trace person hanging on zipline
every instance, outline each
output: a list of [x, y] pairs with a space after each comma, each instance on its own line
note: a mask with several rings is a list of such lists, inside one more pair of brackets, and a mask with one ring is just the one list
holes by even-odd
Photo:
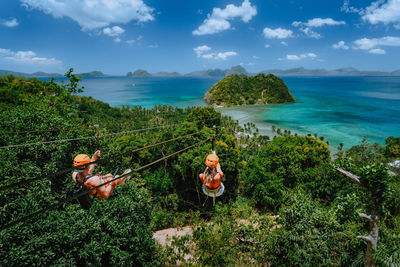
[[[219, 159], [213, 150], [213, 153], [208, 155], [205, 162], [206, 166], [207, 166], [204, 172], [199, 175], [200, 178], [205, 187], [206, 187], [207, 191], [211, 192], [215, 192], [220, 189], [223, 175], [219, 162]], [[218, 192], [221, 194], [223, 193], [223, 189], [222, 192]]]
[[[110, 173], [106, 175], [102, 176], [99, 174], [92, 176], [91, 175], [95, 167], [95, 164], [92, 164], [84, 166], [79, 166], [82, 165], [87, 164], [98, 160], [100, 156], [100, 150], [97, 150], [94, 154], [91, 159], [85, 154], [81, 154], [77, 155], [74, 159], [74, 167], [76, 167], [72, 175], [73, 179], [78, 186], [83, 184], [84, 190], [89, 190], [92, 188], [119, 177], [119, 174], [114, 177]], [[105, 199], [109, 197], [118, 184], [124, 186], [131, 176], [126, 176], [122, 178], [93, 190], [89, 194], [93, 195], [97, 198], [101, 199]], [[128, 168], [122, 175], [123, 175], [132, 171]]]

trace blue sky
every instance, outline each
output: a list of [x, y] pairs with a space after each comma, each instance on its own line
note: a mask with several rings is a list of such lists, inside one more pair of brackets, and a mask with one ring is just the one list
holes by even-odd
[[400, 69], [400, 0], [335, 0], [323, 1], [301, 0], [222, 0], [211, 1], [167, 0], [1, 0], [0, 5], [0, 69], [28, 72], [40, 71], [53, 72], [64, 72], [71, 66], [78, 72], [100, 70], [108, 74], [122, 75], [140, 68], [153, 72], [164, 71], [177, 71], [182, 73], [209, 68], [227, 68], [240, 64], [251, 72], [277, 68], [284, 69], [297, 67], [333, 69], [350, 66], [363, 70], [374, 70], [389, 71]]

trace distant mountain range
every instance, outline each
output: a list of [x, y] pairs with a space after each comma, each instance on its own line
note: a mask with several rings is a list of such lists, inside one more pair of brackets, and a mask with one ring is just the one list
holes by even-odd
[[[400, 76], [400, 69], [391, 72], [375, 71], [363, 71], [352, 67], [348, 67], [331, 70], [321, 69], [306, 69], [302, 67], [284, 70], [278, 69], [270, 69], [261, 71], [260, 73], [271, 74], [282, 77], [287, 76]], [[158, 72], [152, 74], [145, 70], [139, 69], [133, 72], [128, 72], [125, 76], [134, 77], [178, 77], [182, 76], [187, 77], [199, 77], [218, 78], [222, 78], [232, 74], [241, 74], [253, 76], [257, 73], [250, 73], [242, 66], [238, 65], [228, 69], [213, 69], [194, 71], [186, 74], [182, 74], [177, 72]], [[55, 73], [35, 72], [31, 74], [6, 70], [0, 70], [0, 76], [12, 75], [16, 76], [33, 77], [62, 77], [64, 74]], [[91, 77], [103, 77], [110, 76], [98, 71], [94, 71], [90, 72], [77, 74], [78, 76]]]
[[373, 71], [362, 71], [351, 67], [341, 68], [333, 70], [319, 69], [306, 69], [302, 67], [298, 67], [300, 68], [286, 69], [288, 70], [272, 69], [263, 71], [261, 72], [266, 74], [271, 73], [277, 76], [400, 76], [400, 69], [391, 72]]
[[[28, 77], [61, 77], [65, 76], [63, 74], [55, 73], [36, 72], [29, 74], [30, 73], [17, 72], [6, 70], [0, 70], [0, 76], [5, 76], [10, 75]], [[107, 76], [100, 71], [91, 71], [93, 72], [81, 73], [77, 74], [77, 76], [90, 77], [103, 77]]]

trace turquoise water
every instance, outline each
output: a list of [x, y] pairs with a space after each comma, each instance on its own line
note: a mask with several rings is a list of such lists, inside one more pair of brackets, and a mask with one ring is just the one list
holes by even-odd
[[[272, 125], [291, 130], [301, 134], [316, 133], [320, 136], [324, 136], [331, 144], [336, 145], [342, 142], [347, 147], [358, 144], [364, 136], [375, 142], [384, 143], [384, 139], [389, 135], [400, 136], [400, 77], [285, 77], [284, 80], [295, 97], [297, 102], [293, 104], [264, 106], [238, 107], [220, 110], [225, 114], [230, 115], [241, 122], [252, 121], [256, 123], [262, 133], [270, 134]], [[127, 105], [132, 106], [138, 105], [151, 108], [156, 104], [166, 104], [181, 107], [206, 105], [202, 99], [204, 94], [218, 79], [212, 79], [181, 77], [162, 78], [158, 77], [142, 78], [128, 77], [85, 78], [82, 83], [85, 87], [85, 95], [91, 96], [115, 106]]]
[[203, 96], [212, 85], [216, 83], [219, 79], [210, 79], [187, 77], [108, 77], [104, 78], [87, 78], [82, 80], [82, 84], [85, 88], [85, 92], [81, 95], [91, 96], [95, 98], [108, 103], [113, 106], [142, 106], [148, 108], [153, 108], [155, 104], [170, 105], [178, 107], [199, 106], [204, 106], [207, 104], [202, 100]]

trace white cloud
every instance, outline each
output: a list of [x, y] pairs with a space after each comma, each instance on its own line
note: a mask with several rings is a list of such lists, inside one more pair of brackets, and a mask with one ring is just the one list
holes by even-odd
[[228, 57], [237, 55], [237, 53], [233, 51], [220, 52], [216, 53], [217, 52], [207, 53], [212, 49], [206, 45], [201, 45], [203, 46], [199, 46], [193, 49], [195, 52], [198, 58], [210, 59], [214, 59], [219, 60], [217, 59], [226, 60]]
[[109, 36], [111, 37], [115, 37], [114, 40], [117, 43], [121, 42], [121, 38], [120, 37], [125, 31], [124, 29], [118, 26], [114, 26], [110, 28], [108, 27], [104, 28], [103, 31], [104, 34]]
[[265, 48], [270, 48], [272, 46], [269, 44], [265, 44]]
[[357, 13], [361, 15], [363, 15], [365, 13], [364, 9], [360, 8], [356, 8], [352, 6], [349, 6], [349, 0], [345, 0], [342, 7], [341, 6], [341, 11], [345, 12], [346, 13]]
[[259, 57], [257, 56], [252, 56], [253, 59], [259, 59]]
[[0, 60], [15, 63], [25, 64], [38, 65], [60, 65], [62, 62], [53, 58], [38, 57], [35, 52], [31, 51], [16, 51], [16, 52], [9, 50], [11, 49], [6, 49], [0, 48]]
[[318, 39], [320, 39], [322, 36], [318, 33], [312, 30], [310, 29], [312, 28], [307, 27], [305, 28], [300, 28], [300, 32], [301, 31], [307, 36], [311, 38]]
[[0, 24], [4, 25], [2, 26], [11, 27], [9, 28], [15, 27], [19, 25], [19, 23], [16, 18], [13, 18], [9, 20], [0, 20]]
[[308, 58], [313, 59], [314, 59], [318, 56], [316, 54], [312, 53], [304, 53], [306, 54], [296, 55], [286, 55], [286, 59], [289, 60], [300, 60]]
[[201, 45], [203, 46], [199, 46], [193, 49], [195, 52], [197, 56], [197, 57], [201, 57], [204, 53], [212, 49], [206, 45]]
[[199, 35], [214, 34], [231, 28], [230, 20], [237, 18], [241, 18], [242, 21], [246, 23], [250, 21], [257, 13], [257, 10], [255, 6], [252, 6], [249, 0], [244, 0], [241, 6], [236, 6], [232, 4], [227, 5], [224, 9], [218, 8], [213, 8], [212, 14], [208, 14], [208, 16], [198, 28], [191, 33], [194, 35]]
[[269, 28], [265, 27], [267, 28], [264, 28], [263, 33], [264, 37], [268, 39], [275, 39], [273, 38], [279, 39], [283, 39], [293, 37], [293, 32], [290, 30], [288, 30], [280, 28], [273, 29]]
[[386, 36], [387, 37], [377, 38], [371, 38], [373, 39], [364, 38], [357, 40], [353, 42], [355, 44], [351, 47], [356, 50], [359, 49], [364, 50], [368, 50], [369, 53], [374, 54], [386, 54], [386, 51], [380, 48], [382, 46], [396, 47], [400, 47], [400, 37]]
[[400, 0], [380, 0], [375, 2], [374, 2], [369, 6], [365, 9], [365, 13], [362, 17], [363, 20], [368, 22], [372, 24], [384, 23], [385, 24], [393, 23], [398, 24], [400, 21]]
[[130, 45], [132, 45], [137, 41], [132, 39], [131, 40], [127, 40], [126, 43]]
[[67, 17], [79, 23], [83, 30], [91, 30], [105, 27], [113, 23], [127, 23], [131, 21], [145, 22], [154, 20], [153, 11], [154, 9], [148, 6], [141, 0], [61, 0], [20, 0], [26, 8], [38, 9], [56, 18], [60, 18]]
[[294, 21], [291, 26], [298, 27], [299, 27], [299, 30], [303, 32], [307, 37], [318, 39], [322, 37], [320, 34], [312, 30], [312, 28], [319, 28], [325, 26], [334, 26], [347, 24], [343, 21], [336, 21], [331, 18], [314, 18], [307, 21], [308, 22]]
[[207, 59], [213, 59], [215, 57], [215, 53], [211, 53], [209, 54], [205, 54], [201, 56], [202, 58]]
[[108, 27], [103, 29], [103, 33], [106, 35], [110, 36], [111, 37], [117, 37], [124, 33], [125, 31], [124, 29], [118, 26], [114, 26], [110, 28]]
[[326, 19], [318, 18], [313, 18], [315, 19], [308, 20], [304, 25], [308, 27], [321, 27], [326, 25], [329, 26], [343, 25], [346, 24], [344, 21], [336, 21], [331, 18], [324, 18]]
[[380, 46], [385, 46], [400, 47], [400, 37], [387, 36], [386, 37], [378, 38], [371, 38], [373, 39], [364, 38], [357, 40], [353, 42], [354, 44], [353, 49], [370, 50]]
[[337, 43], [332, 45], [333, 48], [335, 49], [339, 49], [348, 50], [349, 48], [350, 47], [346, 45], [344, 41], [340, 41]]
[[372, 49], [368, 51], [369, 53], [374, 54], [380, 54], [378, 55], [382, 54], [386, 54], [386, 51], [382, 49], [378, 48], [374, 49]]
[[289, 45], [284, 41], [282, 41], [281, 44], [287, 47]]
[[233, 51], [228, 51], [226, 52], [219, 52], [216, 56], [215, 58], [218, 59], [226, 60], [227, 58], [228, 57], [237, 55], [237, 53]]

